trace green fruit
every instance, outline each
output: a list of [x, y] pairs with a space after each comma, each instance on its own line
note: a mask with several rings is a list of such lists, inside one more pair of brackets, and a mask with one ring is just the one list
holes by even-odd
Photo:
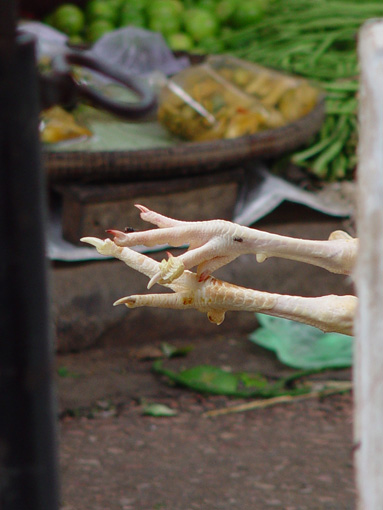
[[138, 27], [146, 27], [146, 17], [144, 12], [135, 8], [132, 8], [126, 4], [120, 14], [119, 23], [120, 27], [132, 25]]
[[79, 35], [71, 35], [69, 39], [69, 43], [73, 45], [80, 45], [84, 44], [84, 38]]
[[58, 30], [70, 36], [79, 34], [83, 30], [85, 22], [84, 15], [80, 8], [73, 4], [63, 4], [55, 10], [51, 19], [53, 26]]
[[117, 20], [118, 14], [118, 8], [115, 3], [111, 2], [107, 0], [91, 0], [86, 7], [86, 16], [89, 22], [92, 22], [100, 20], [106, 21], [110, 23], [115, 24]]
[[113, 24], [105, 20], [96, 20], [91, 23], [88, 27], [87, 32], [87, 40], [92, 43], [98, 40], [102, 36], [107, 33], [111, 31], [115, 28]]
[[225, 23], [230, 20], [231, 17], [234, 13], [237, 8], [241, 9], [240, 8], [240, 3], [238, 8], [238, 4], [237, 0], [221, 0], [216, 4], [215, 9], [215, 11], [214, 11], [216, 15], [218, 20], [222, 23]]
[[147, 10], [149, 17], [162, 16], [168, 15], [171, 16], [180, 16], [183, 10], [183, 4], [177, 0], [156, 0], [148, 4]]
[[205, 38], [214, 36], [217, 32], [219, 27], [219, 23], [215, 15], [209, 11], [202, 9], [190, 9], [184, 12], [184, 23], [186, 31], [196, 42], [202, 41]]
[[216, 0], [199, 0], [197, 3], [196, 8], [200, 8], [212, 11], [213, 12], [214, 12], [216, 5]]
[[[125, 4], [125, 0], [108, 0], [113, 6], [116, 11], [120, 10], [124, 5]], [[138, 0], [137, 1], [138, 3]]]
[[180, 31], [181, 27], [181, 21], [178, 16], [164, 15], [159, 15], [154, 16], [149, 19], [148, 28], [155, 32], [159, 32], [166, 37], [167, 37]]
[[267, 4], [266, 0], [245, 0], [240, 2], [231, 19], [232, 25], [237, 28], [242, 28], [256, 23], [261, 20], [264, 16], [266, 10]]
[[170, 48], [174, 51], [184, 51], [188, 52], [189, 51], [193, 48], [193, 41], [191, 37], [187, 34], [183, 33], [174, 33], [169, 36], [167, 40], [168, 43]]
[[121, 12], [127, 10], [144, 11], [147, 7], [149, 4], [149, 0], [115, 0], [120, 2], [120, 4]]

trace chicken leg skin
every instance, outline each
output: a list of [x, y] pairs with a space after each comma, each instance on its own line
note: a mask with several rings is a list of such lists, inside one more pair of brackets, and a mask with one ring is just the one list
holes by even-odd
[[[333, 331], [349, 335], [353, 335], [353, 321], [358, 299], [354, 296], [337, 296], [333, 295], [311, 298], [267, 293], [241, 287], [222, 281], [210, 276], [201, 281], [197, 274], [184, 270], [182, 274], [171, 283], [160, 283], [175, 293], [139, 295], [128, 296], [115, 301], [115, 305], [124, 304], [130, 308], [145, 306], [183, 310], [194, 308], [206, 314], [211, 322], [221, 325], [227, 311], [241, 311], [258, 312], [294, 320], [314, 326], [327, 332]], [[154, 260], [127, 247], [121, 247], [110, 239], [103, 240], [92, 237], [86, 237], [81, 240], [95, 246], [99, 253], [116, 257], [132, 268], [152, 278], [159, 272], [161, 263]]]
[[177, 257], [177, 263], [172, 261], [173, 271], [165, 264], [149, 282], [148, 289], [156, 282], [170, 283], [181, 274], [184, 269], [191, 269], [196, 266], [198, 278], [202, 281], [219, 268], [243, 254], [255, 254], [258, 262], [262, 262], [270, 257], [278, 257], [308, 263], [338, 274], [350, 275], [354, 267], [358, 250], [358, 239], [353, 238], [343, 231], [336, 231], [331, 234], [328, 240], [310, 240], [293, 238], [265, 232], [223, 220], [214, 220], [189, 222], [172, 219], [150, 210], [143, 206], [137, 205], [141, 213], [141, 218], [155, 225], [160, 228], [145, 231], [125, 233], [117, 230], [107, 231], [114, 236], [114, 242], [118, 245], [124, 247], [132, 247], [138, 245], [153, 246], [165, 243], [175, 247], [189, 244], [189, 250]]

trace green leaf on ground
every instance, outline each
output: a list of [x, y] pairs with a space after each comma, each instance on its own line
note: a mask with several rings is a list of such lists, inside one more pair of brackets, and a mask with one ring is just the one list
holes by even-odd
[[170, 383], [178, 385], [200, 393], [231, 396], [241, 398], [253, 397], [268, 398], [283, 395], [295, 395], [305, 393], [311, 390], [309, 387], [298, 382], [300, 379], [318, 371], [312, 370], [295, 372], [289, 376], [274, 380], [269, 380], [260, 374], [237, 373], [229, 372], [218, 367], [207, 365], [202, 365], [175, 372], [164, 367], [162, 361], [158, 360], [153, 365], [153, 372], [167, 377]]
[[81, 377], [81, 375], [77, 373], [73, 372], [70, 371], [67, 367], [63, 366], [57, 369], [57, 373], [59, 377], [68, 378], [77, 378]]
[[353, 337], [336, 333], [324, 333], [317, 328], [286, 319], [257, 314], [260, 327], [249, 336], [250, 340], [256, 344], [275, 352], [279, 360], [290, 367], [307, 370], [311, 369], [344, 368], [351, 366], [353, 357]]
[[161, 343], [161, 350], [163, 353], [167, 358], [180, 357], [185, 356], [195, 348], [191, 345], [184, 346], [180, 347], [175, 346], [166, 342]]
[[221, 394], [230, 394], [236, 391], [237, 387], [237, 377], [233, 374], [218, 367], [207, 365], [202, 365], [186, 369], [179, 373], [179, 377], [185, 386], [198, 386], [214, 393], [218, 392]]
[[266, 378], [260, 374], [239, 373], [238, 376], [239, 381], [240, 381], [245, 388], [266, 388], [269, 383], [268, 382]]
[[173, 416], [177, 415], [177, 411], [163, 404], [155, 403], [148, 403], [144, 405], [142, 410], [142, 414], [157, 417], [166, 417]]

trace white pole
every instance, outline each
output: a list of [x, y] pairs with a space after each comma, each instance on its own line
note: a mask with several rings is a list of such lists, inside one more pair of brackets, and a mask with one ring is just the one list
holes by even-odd
[[383, 504], [383, 20], [371, 20], [362, 27], [359, 34], [359, 58], [361, 75], [359, 120], [360, 128], [358, 155], [359, 159], [358, 174], [358, 208], [357, 213], [360, 250], [355, 274], [357, 294], [359, 298], [359, 308], [356, 320], [356, 341], [354, 371], [355, 403], [355, 461], [358, 496], [358, 510], [383, 510]]

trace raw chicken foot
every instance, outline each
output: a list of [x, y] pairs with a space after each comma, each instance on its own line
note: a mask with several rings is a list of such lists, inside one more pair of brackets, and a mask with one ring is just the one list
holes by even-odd
[[[171, 293], [129, 296], [119, 299], [113, 305], [124, 304], [130, 308], [145, 306], [179, 309], [188, 309], [193, 308], [206, 313], [210, 321], [220, 325], [224, 319], [226, 311], [235, 311], [239, 310], [264, 313], [275, 316], [291, 319], [318, 327], [324, 331], [334, 331], [346, 334], [352, 335], [353, 319], [358, 299], [354, 296], [338, 296], [334, 295], [312, 298], [274, 294], [248, 289], [224, 282], [208, 275], [201, 279], [198, 275], [187, 270], [182, 270], [179, 276], [171, 282], [162, 281], [159, 277], [160, 283], [175, 292]], [[168, 261], [160, 263], [127, 247], [118, 246], [115, 241], [108, 239], [103, 240], [92, 237], [86, 237], [81, 240], [95, 246], [99, 253], [113, 256], [152, 279], [161, 273], [161, 266], [169, 268], [174, 263], [179, 272], [180, 265], [175, 262], [178, 258], [170, 256]], [[158, 223], [164, 217], [154, 214]], [[190, 229], [194, 223], [187, 223]], [[203, 225], [211, 222], [198, 222]], [[120, 233], [113, 232], [116, 238]], [[222, 224], [230, 226], [229, 221]]]
[[203, 281], [213, 272], [243, 254], [255, 254], [258, 262], [262, 262], [270, 257], [280, 257], [307, 263], [321, 267], [331, 272], [348, 275], [352, 273], [358, 251], [358, 240], [353, 238], [343, 231], [336, 231], [332, 233], [327, 241], [306, 240], [287, 237], [260, 231], [223, 220], [215, 220], [190, 222], [175, 220], [152, 211], [141, 205], [137, 205], [142, 219], [158, 226], [158, 229], [136, 232], [125, 233], [117, 230], [108, 230], [114, 237], [114, 241], [117, 245], [128, 247], [143, 245], [150, 247], [166, 243], [175, 247], [189, 245], [188, 251], [172, 260], [167, 265], [164, 261], [159, 270], [149, 282], [148, 288], [157, 283], [170, 283], [181, 275], [184, 269], [190, 269], [196, 266], [198, 278]]

